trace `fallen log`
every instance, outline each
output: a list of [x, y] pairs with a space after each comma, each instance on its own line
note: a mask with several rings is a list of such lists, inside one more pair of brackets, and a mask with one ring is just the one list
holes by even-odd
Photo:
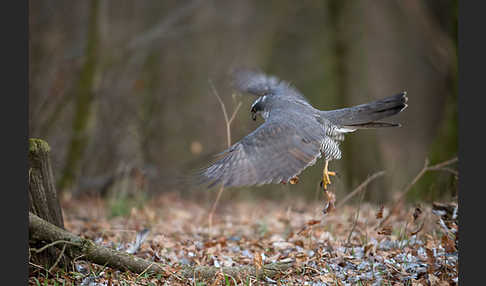
[[195, 277], [199, 279], [210, 279], [217, 276], [220, 273], [230, 276], [234, 278], [238, 278], [241, 280], [245, 280], [244, 278], [249, 276], [256, 277], [260, 279], [266, 276], [272, 278], [278, 275], [282, 274], [286, 271], [292, 266], [292, 262], [282, 263], [272, 263], [264, 265], [259, 269], [252, 265], [237, 266], [229, 267], [223, 267], [219, 268], [217, 267], [207, 266], [185, 267], [181, 272], [181, 276], [186, 278], [190, 278]]
[[167, 276], [173, 275], [179, 279], [196, 277], [202, 279], [209, 279], [215, 277], [221, 272], [234, 278], [238, 277], [243, 278], [248, 276], [252, 276], [261, 278], [265, 276], [270, 277], [275, 277], [288, 269], [292, 266], [292, 262], [284, 263], [273, 263], [264, 265], [259, 270], [254, 266], [217, 267], [205, 266], [184, 266], [175, 272], [170, 270], [168, 266], [158, 263], [149, 261], [124, 252], [119, 251], [95, 244], [93, 241], [80, 237], [50, 223], [29, 212], [29, 231], [31, 240], [42, 241], [53, 247], [66, 248], [65, 254], [72, 259], [76, 258], [123, 271], [130, 271], [136, 273], [148, 273], [163, 274]]

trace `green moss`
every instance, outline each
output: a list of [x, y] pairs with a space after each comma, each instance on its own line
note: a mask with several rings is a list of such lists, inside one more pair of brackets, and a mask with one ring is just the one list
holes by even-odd
[[47, 142], [41, 139], [35, 138], [29, 138], [29, 153], [37, 153], [41, 151], [44, 152], [50, 152], [50, 147]]

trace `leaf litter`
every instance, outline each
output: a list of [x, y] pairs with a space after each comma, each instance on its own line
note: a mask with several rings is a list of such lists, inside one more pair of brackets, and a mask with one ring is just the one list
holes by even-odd
[[[385, 205], [360, 204], [360, 215], [356, 217], [356, 206], [350, 204], [334, 210], [334, 197], [330, 194], [324, 215], [322, 202], [311, 203], [295, 200], [287, 202], [266, 200], [227, 202], [219, 207], [213, 218], [212, 228], [208, 228], [208, 215], [209, 207], [194, 200], [183, 199], [176, 194], [166, 193], [150, 201], [142, 208], [133, 208], [128, 215], [110, 218], [108, 209], [102, 201], [90, 199], [62, 201], [66, 228], [75, 234], [91, 239], [97, 244], [134, 254], [138, 257], [163, 265], [166, 275], [146, 273], [140, 274], [125, 272], [78, 260], [75, 271], [46, 276], [45, 271], [35, 270], [30, 272], [29, 285], [37, 285], [37, 281], [60, 279], [67, 285], [458, 285], [457, 218], [457, 204], [439, 204], [404, 207], [391, 217], [384, 226], [378, 227], [384, 212], [388, 211]], [[180, 270], [187, 267], [207, 266], [220, 269], [214, 277], [183, 277]], [[224, 267], [235, 267], [250, 266], [264, 272], [263, 277], [252, 276], [244, 273], [232, 276], [223, 272]], [[291, 267], [273, 276], [265, 275], [264, 264], [279, 263], [291, 263]]]

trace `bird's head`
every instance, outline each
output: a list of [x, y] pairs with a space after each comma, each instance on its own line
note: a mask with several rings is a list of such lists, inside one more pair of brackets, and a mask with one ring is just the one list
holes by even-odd
[[251, 114], [252, 118], [255, 122], [256, 118], [256, 117], [259, 113], [265, 120], [267, 118], [268, 114], [268, 110], [266, 110], [266, 106], [265, 99], [266, 101], [266, 96], [262, 96], [255, 100], [251, 107]]

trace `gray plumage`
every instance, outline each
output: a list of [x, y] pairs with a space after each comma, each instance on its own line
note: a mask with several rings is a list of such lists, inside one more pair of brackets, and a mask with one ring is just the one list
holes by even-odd
[[199, 173], [199, 183], [206, 184], [211, 187], [217, 184], [223, 184], [227, 187], [257, 185], [285, 182], [298, 175], [306, 168], [312, 165], [323, 156], [326, 160], [341, 159], [341, 152], [338, 145], [344, 140], [344, 134], [359, 129], [370, 128], [391, 127], [400, 126], [396, 124], [376, 121], [396, 114], [405, 109], [407, 100], [406, 92], [357, 106], [329, 111], [322, 111], [314, 108], [300, 92], [286, 82], [254, 70], [238, 70], [233, 73], [233, 86], [240, 91], [259, 96], [252, 105], [251, 112], [255, 117], [258, 113], [266, 120], [258, 128], [220, 154], [217, 160]]

